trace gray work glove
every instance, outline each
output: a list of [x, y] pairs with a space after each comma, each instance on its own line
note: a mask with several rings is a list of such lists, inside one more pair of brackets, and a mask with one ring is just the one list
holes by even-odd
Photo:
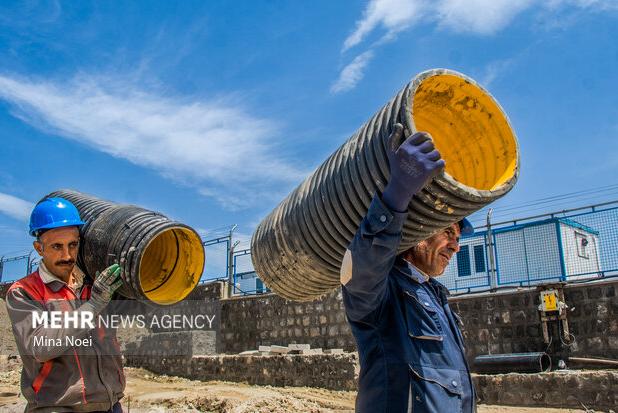
[[394, 127], [387, 143], [387, 154], [389, 162], [390, 178], [384, 190], [382, 197], [383, 202], [392, 210], [399, 212], [406, 212], [413, 196], [433, 178], [444, 170], [445, 163], [440, 154], [435, 148], [431, 136], [426, 132], [418, 132], [409, 137], [399, 146], [404, 127], [398, 123]]
[[121, 269], [118, 264], [113, 264], [101, 272], [102, 273], [97, 272], [93, 286], [92, 285], [91, 297], [89, 301], [96, 313], [100, 313], [109, 303], [115, 291], [122, 286], [123, 281], [120, 277]]

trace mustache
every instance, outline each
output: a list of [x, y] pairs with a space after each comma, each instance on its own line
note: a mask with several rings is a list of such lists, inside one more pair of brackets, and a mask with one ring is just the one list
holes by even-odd
[[75, 260], [68, 260], [66, 261], [59, 261], [55, 262], [55, 265], [71, 265], [75, 264]]

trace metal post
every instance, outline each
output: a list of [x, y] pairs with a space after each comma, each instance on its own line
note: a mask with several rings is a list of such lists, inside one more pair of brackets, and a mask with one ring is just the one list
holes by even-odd
[[[240, 243], [240, 241], [236, 241], [233, 245], [232, 251], [233, 261], [233, 279], [234, 293], [236, 293], [236, 281], [239, 275], [243, 276], [247, 272], [238, 273], [237, 268], [237, 258], [240, 256], [250, 255], [250, 249], [245, 249], [237, 251], [235, 249]], [[246, 292], [239, 289], [240, 294], [245, 294]]]
[[26, 276], [30, 274], [32, 272], [33, 264], [32, 254], [36, 251], [32, 250], [31, 251], [28, 255], [27, 264], [27, 269]]
[[0, 258], [0, 283], [2, 280], [3, 272], [4, 260], [4, 256], [3, 256], [1, 257]]
[[230, 296], [236, 294], [236, 260], [234, 254], [235, 247], [241, 242], [237, 241], [231, 245], [229, 253], [230, 269], [230, 273], [228, 276], [228, 281], [231, 286], [230, 292]]
[[486, 219], [487, 230], [486, 235], [486, 247], [487, 255], [489, 259], [489, 269], [488, 269], [490, 280], [490, 288], [493, 290], [497, 288], [497, 274], [495, 264], [493, 234], [491, 224], [491, 216], [494, 208], [489, 208]]
[[239, 243], [233, 243], [233, 231], [237, 228], [237, 224], [234, 224], [230, 230], [228, 235], [227, 252], [227, 265], [226, 272], [227, 270], [228, 292], [228, 297], [231, 297], [235, 292], [235, 287], [233, 259], [233, 255], [234, 247]]
[[231, 239], [228, 235], [225, 240], [226, 256], [225, 273], [225, 277], [228, 278], [229, 276], [230, 255], [231, 243]]

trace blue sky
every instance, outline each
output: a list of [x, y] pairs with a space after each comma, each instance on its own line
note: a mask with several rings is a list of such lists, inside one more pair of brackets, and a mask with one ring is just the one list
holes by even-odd
[[[27, 221], [32, 204], [48, 192], [61, 188], [73, 188], [105, 198], [158, 210], [199, 230], [206, 238], [219, 234], [215, 229], [236, 223], [241, 247], [246, 247], [254, 227], [278, 202], [416, 74], [429, 68], [444, 67], [465, 73], [487, 87], [508, 113], [519, 139], [522, 166], [520, 180], [512, 192], [494, 205], [501, 220], [618, 198], [618, 138], [618, 2], [614, 0], [549, 0], [545, 1], [461, 0], [375, 0], [371, 1], [141, 2], [66, 2], [50, 1], [2, 2], [0, 14], [0, 255], [27, 252], [32, 240], [27, 235]], [[524, 205], [541, 198], [574, 192], [580, 195], [531, 208]], [[211, 271], [219, 271], [223, 256], [215, 251], [208, 256]], [[5, 269], [5, 279], [16, 278]]]

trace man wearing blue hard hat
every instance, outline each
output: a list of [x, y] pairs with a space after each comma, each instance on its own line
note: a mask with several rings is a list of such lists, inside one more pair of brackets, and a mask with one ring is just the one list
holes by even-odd
[[[31, 274], [17, 281], [9, 288], [6, 298], [7, 310], [12, 322], [16, 343], [23, 363], [21, 390], [27, 401], [26, 412], [122, 412], [119, 401], [123, 396], [125, 382], [115, 330], [98, 327], [96, 317], [103, 312], [111, 300], [113, 293], [122, 285], [119, 265], [112, 265], [97, 275], [93, 283], [76, 264], [80, 240], [80, 227], [84, 225], [77, 209], [71, 202], [62, 198], [46, 198], [37, 204], [32, 212], [30, 220], [30, 235], [35, 236], [34, 247], [41, 257], [39, 268]], [[93, 320], [93, 324], [87, 324], [87, 320]]]
[[359, 229], [344, 256], [340, 276], [346, 314], [357, 343], [361, 368], [356, 406], [356, 412], [472, 412], [476, 410], [473, 385], [466, 360], [459, 318], [451, 309], [447, 300], [448, 290], [434, 278], [442, 275], [450, 260], [459, 250], [459, 237], [474, 232], [466, 218], [441, 230], [402, 253], [397, 253], [408, 208], [413, 196], [445, 168], [445, 164], [428, 133], [420, 132], [409, 137], [399, 146], [404, 127], [396, 123], [389, 139], [387, 151], [390, 171], [390, 178], [381, 196], [376, 194]]

